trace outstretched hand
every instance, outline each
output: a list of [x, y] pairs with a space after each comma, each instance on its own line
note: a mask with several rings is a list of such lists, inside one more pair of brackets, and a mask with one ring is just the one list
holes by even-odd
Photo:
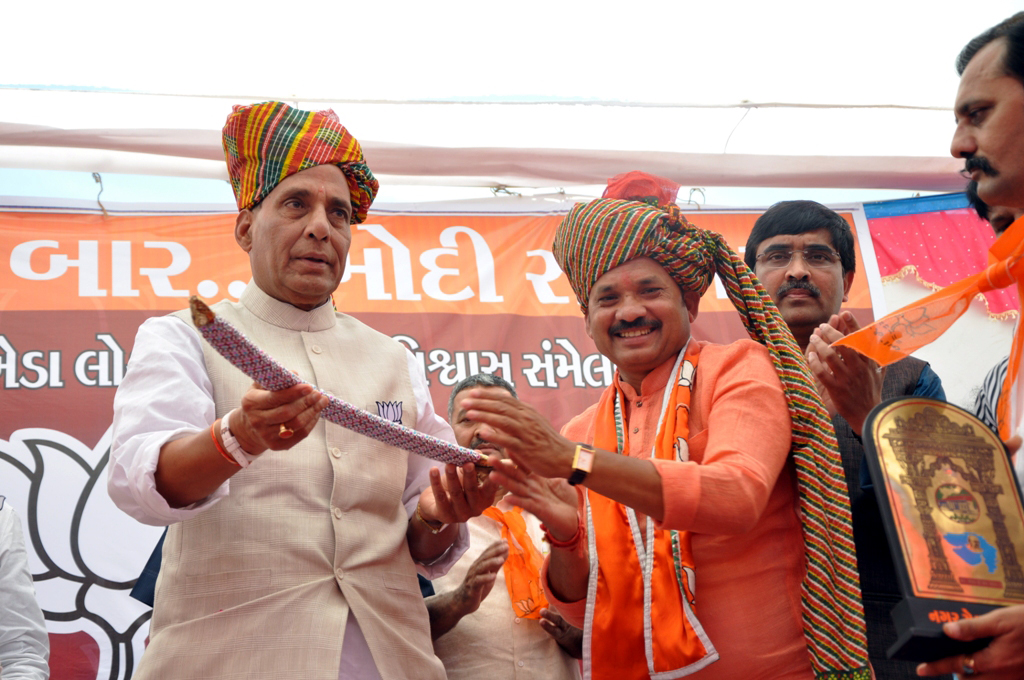
[[575, 444], [564, 437], [536, 409], [508, 394], [493, 394], [481, 389], [472, 389], [462, 401], [462, 406], [470, 420], [484, 423], [490, 427], [485, 436], [487, 440], [504, 449], [505, 453], [517, 464], [543, 477], [567, 479], [571, 473]]
[[833, 347], [829, 345], [861, 327], [851, 312], [845, 311], [838, 315], [833, 315], [828, 322], [819, 326], [811, 337], [807, 349], [807, 360], [823, 400], [831, 415], [839, 414], [847, 421], [854, 432], [860, 435], [868, 414], [881, 400], [881, 391], [885, 372], [877, 363], [849, 347]]
[[[942, 630], [951, 638], [964, 641], [992, 637], [991, 644], [974, 654], [953, 656], [937, 661], [919, 665], [916, 674], [923, 676], [957, 673], [962, 677], [975, 674], [986, 679], [1001, 680], [1017, 680], [1024, 677], [1024, 605], [1017, 605], [996, 610], [981, 616], [945, 624]], [[970, 668], [973, 672], [965, 673]]]
[[531, 473], [526, 469], [492, 454], [487, 463], [494, 468], [490, 476], [500, 486], [510, 493], [504, 499], [536, 516], [545, 526], [550, 534], [559, 541], [567, 541], [573, 538], [578, 530], [579, 518], [577, 491], [563, 479], [550, 479]]
[[473, 463], [468, 463], [460, 468], [450, 464], [446, 465], [444, 475], [437, 467], [429, 470], [430, 488], [421, 493], [419, 509], [422, 516], [426, 521], [435, 521], [447, 524], [465, 522], [472, 517], [478, 516], [494, 502], [498, 485], [487, 478], [481, 483]]

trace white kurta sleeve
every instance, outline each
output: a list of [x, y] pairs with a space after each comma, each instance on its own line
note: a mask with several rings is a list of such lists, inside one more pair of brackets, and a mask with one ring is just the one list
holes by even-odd
[[183, 508], [172, 508], [156, 489], [155, 472], [161, 448], [166, 443], [210, 427], [217, 417], [199, 335], [178, 317], [166, 316], [148, 319], [139, 328], [126, 373], [115, 396], [110, 460], [108, 466], [108, 493], [119, 508], [140, 522], [152, 525], [165, 525], [186, 519], [203, 511], [228, 494], [230, 481], [225, 481], [216, 491], [204, 500]]
[[[410, 378], [417, 403], [418, 421], [413, 427], [417, 430], [452, 443], [456, 443], [454, 433], [450, 425], [435, 412], [422, 367], [411, 352], [407, 351]], [[438, 462], [410, 453], [406, 486], [403, 501], [411, 519], [417, 505], [421, 492], [429, 486], [429, 468], [441, 466]], [[429, 579], [444, 575], [466, 551], [469, 547], [469, 530], [465, 523], [459, 525], [459, 532], [452, 546], [440, 558], [428, 565], [417, 563], [417, 568], [420, 574]]]
[[0, 670], [4, 680], [46, 680], [49, 676], [49, 641], [42, 612], [36, 600], [33, 582], [28, 566], [26, 549], [20, 520], [10, 506], [5, 507], [5, 499], [0, 495]]

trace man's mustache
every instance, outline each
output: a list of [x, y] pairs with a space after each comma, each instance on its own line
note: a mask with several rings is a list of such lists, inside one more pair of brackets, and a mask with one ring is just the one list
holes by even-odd
[[642, 318], [634, 321], [622, 321], [617, 323], [610, 327], [608, 333], [614, 335], [624, 331], [633, 330], [644, 328], [650, 328], [655, 330], [661, 327], [661, 322], [651, 319]]
[[478, 436], [474, 436], [470, 443], [469, 449], [478, 450], [485, 446], [493, 448], [499, 450], [502, 448], [493, 443], [483, 439]]
[[984, 174], [990, 177], [995, 177], [999, 175], [998, 171], [993, 167], [985, 157], [973, 156], [965, 160], [965, 165], [962, 175], [969, 177], [972, 172], [976, 170], [980, 170]]
[[777, 296], [778, 299], [782, 299], [786, 294], [795, 289], [802, 289], [807, 291], [812, 294], [812, 296], [816, 298], [820, 297], [820, 291], [818, 288], [808, 281], [802, 280], [793, 280], [785, 283], [778, 289]]

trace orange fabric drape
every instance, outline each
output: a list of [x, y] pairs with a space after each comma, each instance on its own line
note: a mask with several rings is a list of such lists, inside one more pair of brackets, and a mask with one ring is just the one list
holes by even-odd
[[503, 540], [508, 544], [510, 549], [508, 557], [503, 565], [503, 573], [509, 597], [516, 615], [523, 618], [540, 619], [540, 609], [548, 607], [548, 602], [541, 589], [540, 574], [543, 558], [530, 539], [522, 513], [522, 509], [517, 507], [507, 512], [492, 506], [483, 511], [483, 515], [492, 519], [499, 523]]
[[[1017, 284], [1019, 294], [1024, 294], [1024, 217], [1014, 222], [989, 250], [989, 266], [983, 271], [944, 288], [922, 299], [886, 316], [870, 325], [835, 342], [834, 346], [848, 346], [886, 366], [906, 356], [937, 339], [965, 312], [976, 294]], [[1010, 397], [1019, 371], [1024, 335], [1019, 327], [1014, 336], [1007, 373], [998, 407], [998, 415], [1000, 435], [1004, 440], [1009, 438], [1018, 415], [1010, 413]]]

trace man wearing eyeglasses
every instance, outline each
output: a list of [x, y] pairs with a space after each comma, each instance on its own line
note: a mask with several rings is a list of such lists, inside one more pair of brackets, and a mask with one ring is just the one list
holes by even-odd
[[817, 382], [822, 399], [832, 415], [850, 495], [853, 526], [867, 627], [870, 660], [878, 680], [914, 677], [915, 663], [887, 659], [885, 651], [897, 637], [890, 613], [900, 598], [892, 560], [866, 465], [862, 467], [863, 449], [859, 436], [868, 412], [884, 399], [907, 395], [924, 396], [945, 399], [941, 382], [926, 362], [913, 358], [904, 359], [879, 372], [874, 362], [847, 348], [831, 348], [828, 344], [861, 327], [850, 311], [840, 311], [852, 285], [856, 263], [853, 234], [847, 221], [834, 211], [814, 201], [798, 200], [776, 203], [757, 220], [747, 242], [744, 258], [768, 291], [805, 354]]

